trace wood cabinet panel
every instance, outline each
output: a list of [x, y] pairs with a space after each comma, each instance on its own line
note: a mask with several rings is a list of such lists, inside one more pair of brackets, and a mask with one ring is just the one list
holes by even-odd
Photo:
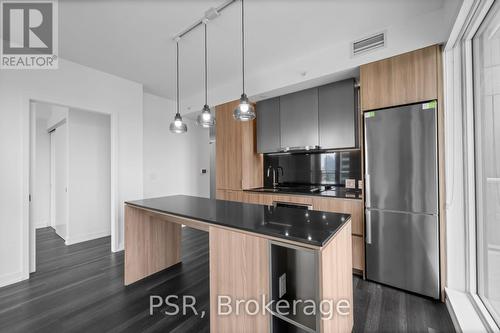
[[238, 101], [231, 102], [216, 106], [216, 189], [236, 190], [247, 189], [262, 186], [263, 178], [263, 159], [262, 155], [256, 153], [256, 124], [255, 120], [247, 122], [236, 121], [233, 116], [233, 111], [238, 104]]
[[365, 256], [364, 243], [364, 238], [362, 237], [352, 235], [352, 249], [353, 257], [352, 255], [353, 263], [353, 268], [358, 270], [360, 271], [364, 271]]
[[241, 125], [233, 118], [232, 111], [236, 106], [237, 102], [231, 102], [216, 107], [216, 189], [241, 189], [242, 183], [242, 170], [241, 147], [242, 143], [241, 130]]
[[181, 260], [181, 225], [176, 223], [168, 222], [151, 214], [144, 214], [143, 210], [135, 208], [129, 206], [125, 206], [125, 244], [124, 284], [128, 285], [180, 262]]
[[250, 315], [244, 311], [240, 311], [239, 315], [234, 313], [224, 316], [218, 316], [216, 311], [218, 307], [217, 295], [230, 296], [234, 309], [236, 299], [249, 300], [253, 299], [260, 301], [263, 295], [268, 299], [269, 295], [269, 247], [267, 239], [215, 227], [209, 227], [210, 295], [210, 313], [210, 332], [269, 332], [269, 314], [266, 310], [264, 314]]
[[[320, 299], [325, 300], [348, 300], [350, 308], [349, 315], [343, 316], [336, 313], [331, 320], [321, 320], [321, 333], [332, 332], [351, 332], [353, 327], [353, 300], [352, 269], [353, 267], [351, 263], [352, 251], [351, 225], [347, 224], [335, 237], [331, 243], [321, 250], [320, 255]], [[335, 281], [335, 283], [329, 283], [326, 281]]]
[[321, 211], [333, 212], [349, 214], [351, 215], [352, 223], [352, 233], [356, 235], [363, 236], [364, 232], [364, 227], [363, 223], [364, 217], [364, 206], [362, 200], [343, 199], [331, 198], [320, 198], [314, 197], [313, 202], [313, 209]]
[[258, 193], [245, 191], [217, 190], [217, 198], [223, 200], [235, 201], [249, 203], [265, 205], [272, 205], [274, 201], [308, 205], [312, 206], [313, 210], [350, 214], [351, 218], [352, 244], [352, 248], [353, 268], [360, 272], [364, 272], [364, 254], [365, 250], [364, 243], [364, 204], [362, 200], [345, 199], [335, 198], [324, 198], [312, 196], [280, 195], [269, 193], [262, 194]]
[[361, 66], [360, 72], [361, 94], [361, 106], [363, 111], [419, 102], [429, 100], [433, 100], [438, 98], [438, 85], [437, 81], [438, 69], [439, 45], [435, 45], [378, 61]]

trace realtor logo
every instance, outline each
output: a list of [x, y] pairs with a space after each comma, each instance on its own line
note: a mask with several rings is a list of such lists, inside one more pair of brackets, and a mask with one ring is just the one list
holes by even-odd
[[58, 64], [57, 49], [57, 1], [35, 1], [37, 2], [3, 0], [1, 4], [2, 32], [1, 59], [1, 69], [56, 69]]

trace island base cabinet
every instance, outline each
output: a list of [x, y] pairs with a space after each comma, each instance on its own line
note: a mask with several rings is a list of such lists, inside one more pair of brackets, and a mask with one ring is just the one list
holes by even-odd
[[[353, 297], [352, 274], [352, 248], [351, 225], [349, 221], [334, 237], [328, 244], [318, 250], [313, 250], [273, 241], [270, 242], [270, 250], [271, 298], [274, 302], [272, 308], [271, 329], [273, 333], [300, 332], [317, 333], [338, 333], [351, 332], [353, 327]], [[290, 305], [283, 311], [278, 311], [277, 306], [279, 302]], [[312, 315], [309, 308], [312, 300], [316, 306], [316, 313]]]
[[161, 217], [130, 206], [125, 206], [125, 259], [124, 284], [128, 285], [169, 267], [178, 263], [181, 261], [181, 224], [167, 221]]
[[[352, 332], [353, 324], [353, 306], [352, 251], [351, 223], [347, 223], [334, 237], [336, 237], [326, 246], [322, 248], [319, 255], [320, 269], [320, 288], [319, 292], [321, 300], [333, 300], [336, 310], [333, 314], [333, 318], [329, 320], [321, 320], [321, 332], [326, 333]], [[341, 313], [337, 310], [339, 305], [343, 307]]]
[[[236, 311], [236, 300], [242, 300], [246, 301], [256, 300], [260, 307], [262, 296], [268, 299], [269, 291], [269, 259], [268, 240], [260, 237], [211, 226], [209, 231], [210, 281], [210, 331], [221, 333], [252, 332], [269, 332], [269, 313], [262, 314], [262, 309], [259, 314], [252, 315], [245, 312], [245, 305], [240, 305], [238, 315]], [[220, 314], [218, 305], [223, 304], [229, 299], [233, 311], [229, 314], [225, 314], [230, 308], [221, 306]], [[249, 306], [250, 313], [255, 307]], [[219, 301], [219, 297], [225, 298]]]

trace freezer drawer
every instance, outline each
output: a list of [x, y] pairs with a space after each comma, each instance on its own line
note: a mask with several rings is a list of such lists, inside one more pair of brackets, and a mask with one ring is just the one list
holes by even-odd
[[439, 257], [438, 234], [438, 218], [434, 215], [416, 214], [375, 210], [366, 210], [366, 270], [368, 279], [420, 294], [439, 299]]

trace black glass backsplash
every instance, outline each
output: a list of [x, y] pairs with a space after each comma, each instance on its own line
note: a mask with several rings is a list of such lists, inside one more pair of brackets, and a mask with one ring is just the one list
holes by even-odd
[[296, 154], [268, 155], [264, 155], [264, 187], [272, 187], [272, 173], [267, 178], [267, 171], [269, 164], [276, 168], [280, 165], [283, 169], [283, 175], [279, 174], [279, 184], [298, 184], [331, 185], [344, 186], [346, 179], [361, 180], [361, 155], [360, 151], [344, 151], [342, 152]]

